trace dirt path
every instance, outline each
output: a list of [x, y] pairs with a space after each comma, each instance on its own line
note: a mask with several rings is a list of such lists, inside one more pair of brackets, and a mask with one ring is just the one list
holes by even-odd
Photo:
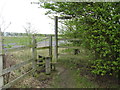
[[75, 86], [75, 79], [74, 81], [73, 77], [70, 72], [70, 69], [67, 68], [60, 64], [58, 66], [57, 64], [56, 70], [58, 71], [57, 76], [57, 78], [53, 81], [57, 83], [57, 87], [60, 88], [75, 88], [76, 84]]

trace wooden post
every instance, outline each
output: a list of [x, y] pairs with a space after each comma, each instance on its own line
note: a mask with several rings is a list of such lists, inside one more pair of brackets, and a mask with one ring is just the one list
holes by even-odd
[[[55, 55], [54, 59], [55, 57], [55, 62], [57, 62], [58, 58], [58, 16], [55, 16]], [[54, 67], [55, 69], [55, 66]]]
[[49, 41], [49, 55], [52, 59], [52, 36], [50, 36]]
[[[3, 53], [2, 42], [2, 36], [1, 27], [0, 29], [0, 75], [2, 75], [3, 67], [3, 55], [2, 57]], [[0, 90], [1, 90], [3, 85], [4, 85], [3, 76], [0, 76]]]
[[37, 46], [35, 36], [34, 34], [32, 37], [32, 46], [33, 44], [32, 48], [32, 52], [33, 64], [33, 69], [35, 69], [37, 64], [37, 60], [36, 62], [37, 58], [37, 52], [36, 48]]
[[45, 70], [47, 75], [49, 75], [51, 72], [51, 66], [50, 61], [51, 63], [50, 59], [51, 61], [50, 57], [46, 57], [45, 60]]
[[[49, 36], [49, 55], [52, 63], [52, 37], [52, 36]], [[51, 65], [51, 70], [52, 68], [52, 64]]]

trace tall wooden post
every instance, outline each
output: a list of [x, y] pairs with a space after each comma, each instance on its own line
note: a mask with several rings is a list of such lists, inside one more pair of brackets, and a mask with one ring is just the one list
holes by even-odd
[[[1, 27], [0, 29], [0, 75], [2, 75], [3, 67], [3, 55], [2, 57], [3, 53], [2, 42], [2, 36]], [[3, 76], [0, 76], [0, 90], [1, 90], [3, 85], [4, 85]]]
[[[58, 58], [58, 16], [55, 16], [55, 55], [54, 59], [55, 57], [55, 62], [57, 62]], [[55, 69], [55, 64], [54, 66], [54, 71]]]
[[58, 16], [55, 16], [55, 59], [57, 62], [58, 56]]
[[33, 69], [36, 69], [37, 61], [37, 52], [36, 48], [37, 46], [35, 36], [34, 34], [32, 37], [32, 46], [33, 44], [32, 48], [32, 52], [33, 64]]
[[52, 59], [52, 36], [49, 36], [49, 55]]
[[52, 36], [49, 36], [49, 54], [51, 61], [51, 70], [53, 65], [52, 62]]

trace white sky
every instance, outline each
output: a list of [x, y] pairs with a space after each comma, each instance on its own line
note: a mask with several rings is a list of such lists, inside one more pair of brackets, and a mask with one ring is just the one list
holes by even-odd
[[[25, 23], [30, 22], [32, 24], [32, 28], [36, 30], [37, 30], [38, 33], [47, 34], [54, 33], [54, 20], [51, 19], [47, 16], [43, 14], [47, 11], [46, 10], [42, 8], [37, 8], [40, 6], [36, 4], [32, 4], [29, 2], [38, 2], [38, 0], [0, 0], [0, 24], [3, 23], [1, 26], [2, 32], [6, 26], [7, 27], [10, 22], [11, 22], [11, 25], [4, 31], [7, 32], [25, 32], [25, 28], [24, 30], [23, 26], [27, 26], [27, 24]], [[2, 22], [3, 20], [4, 22], [4, 23]]]

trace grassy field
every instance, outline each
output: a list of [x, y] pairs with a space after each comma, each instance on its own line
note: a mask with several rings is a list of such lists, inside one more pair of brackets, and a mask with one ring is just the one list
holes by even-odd
[[[14, 46], [21, 45], [29, 45], [31, 43], [32, 39], [29, 37], [3, 37], [3, 40], [4, 48], [10, 48]], [[41, 40], [45, 37], [36, 37], [37, 42], [43, 41]]]

